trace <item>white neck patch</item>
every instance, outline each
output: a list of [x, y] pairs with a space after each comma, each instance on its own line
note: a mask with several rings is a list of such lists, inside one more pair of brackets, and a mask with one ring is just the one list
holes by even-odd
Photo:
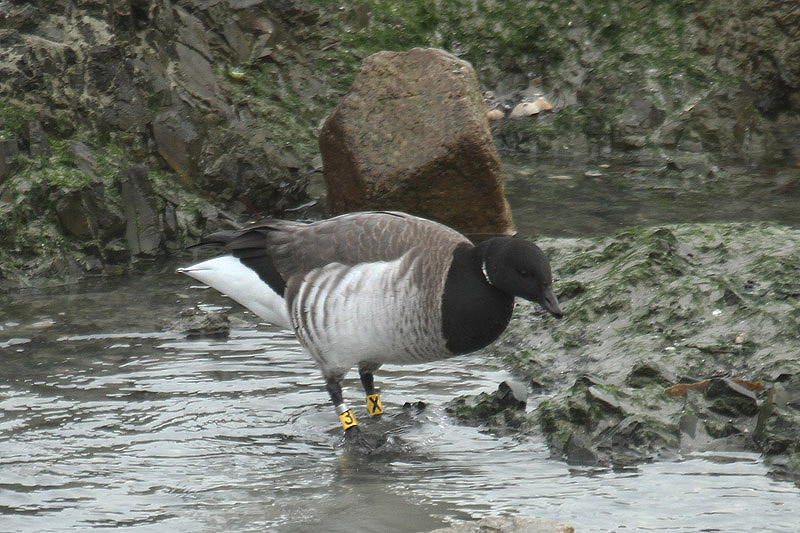
[[483, 274], [486, 281], [491, 285], [492, 285], [492, 283], [489, 277], [487, 269], [486, 260], [484, 259], [481, 266], [481, 270]]

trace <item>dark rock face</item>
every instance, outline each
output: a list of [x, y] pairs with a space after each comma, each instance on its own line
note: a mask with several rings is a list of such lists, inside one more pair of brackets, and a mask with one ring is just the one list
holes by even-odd
[[87, 241], [96, 239], [107, 242], [113, 238], [121, 235], [125, 222], [119, 215], [107, 207], [103, 183], [95, 182], [78, 189], [62, 192], [55, 205], [55, 210], [60, 224], [67, 233], [81, 240]]
[[152, 131], [157, 151], [180, 178], [188, 183], [192, 182], [197, 178], [200, 152], [202, 148], [203, 140], [201, 134], [188, 118], [183, 115], [178, 109], [165, 109], [157, 114], [152, 120]]
[[509, 233], [513, 228], [509, 207], [504, 197], [499, 160], [489, 131], [485, 108], [474, 71], [469, 64], [443, 51], [434, 49], [414, 49], [406, 53], [382, 52], [366, 58], [351, 90], [326, 121], [320, 134], [320, 143], [331, 208], [337, 213], [373, 209], [391, 209], [405, 211], [438, 220], [467, 234]]
[[[315, 74], [289, 43], [308, 11], [234, 0], [213, 3], [160, 1], [67, 3], [11, 0], [0, 5], [0, 240], [0, 284], [29, 283], [29, 279], [64, 274], [68, 277], [118, 271], [136, 261], [181, 248], [202, 234], [258, 214], [271, 214], [306, 201], [305, 182], [294, 146], [312, 145], [311, 126], [317, 124], [323, 112], [318, 108], [303, 115], [304, 106], [294, 105], [292, 114], [286, 111], [287, 94], [296, 95]], [[129, 170], [142, 162], [152, 169], [152, 181], [143, 170]], [[278, 76], [291, 77], [291, 84], [274, 84]]]
[[16, 138], [0, 140], [0, 185], [9, 177], [14, 174], [18, 166], [17, 158], [19, 150], [18, 149], [18, 142]]
[[[251, 2], [226, 1], [209, 7], [196, 2], [180, 4], [156, 1], [95, 3], [69, 7], [53, 2], [7, 2], [0, 10], [4, 24], [0, 34], [0, 93], [17, 108], [37, 111], [39, 120], [26, 121], [20, 131], [24, 150], [34, 156], [48, 155], [47, 136], [90, 138], [101, 144], [116, 142], [134, 162], [149, 158], [151, 167], [172, 168], [180, 177], [212, 188], [219, 182], [203, 176], [217, 177], [221, 158], [231, 151], [248, 151], [259, 169], [248, 177], [251, 182], [246, 189], [236, 190], [240, 183], [224, 183], [230, 193], [220, 199], [226, 207], [255, 190], [268, 192], [249, 199], [249, 207], [259, 212], [273, 209], [279, 191], [294, 194], [295, 202], [304, 199], [292, 185], [299, 177], [280, 159], [283, 148], [270, 141], [263, 107], [234, 112], [237, 96], [232, 93], [230, 85], [252, 83], [248, 77], [236, 82], [215, 69], [215, 64], [230, 65], [231, 56], [247, 61], [270, 50], [280, 25], [293, 23]], [[151, 158], [155, 152], [164, 159]]]
[[163, 243], [162, 239], [161, 218], [152, 185], [149, 179], [147, 166], [143, 165], [138, 165], [122, 172], [119, 177], [119, 187], [126, 219], [125, 235], [133, 256], [152, 256], [158, 253]]
[[[487, 88], [502, 101], [514, 101], [537, 92], [548, 95], [555, 106], [554, 112], [528, 121], [499, 121], [493, 128], [502, 149], [569, 154], [626, 152], [630, 156], [646, 159], [674, 157], [675, 152], [710, 152], [718, 159], [736, 158], [755, 162], [796, 161], [800, 156], [795, 139], [800, 131], [800, 15], [791, 0], [771, 0], [743, 5], [723, 0], [712, 0], [691, 6], [677, 2], [630, 2], [617, 11], [604, 4], [578, 2], [572, 10], [556, 3], [538, 4], [549, 11], [517, 63], [530, 66], [511, 70], [502, 62], [480, 65], [475, 59], [479, 48], [469, 55]], [[519, 76], [529, 67], [536, 76]], [[510, 30], [512, 23], [497, 22]], [[437, 30], [446, 33], [443, 23]]]

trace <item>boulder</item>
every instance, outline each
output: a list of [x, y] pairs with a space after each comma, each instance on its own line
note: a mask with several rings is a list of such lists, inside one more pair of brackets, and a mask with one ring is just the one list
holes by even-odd
[[75, 167], [88, 177], [97, 178], [97, 170], [98, 162], [91, 148], [86, 144], [80, 141], [73, 140], [68, 143], [68, 153]]
[[227, 312], [223, 310], [205, 310], [195, 306], [181, 311], [179, 320], [173, 325], [173, 329], [181, 332], [189, 338], [204, 337], [219, 338], [228, 338], [231, 327]]
[[187, 182], [192, 182], [198, 173], [198, 162], [204, 139], [193, 123], [177, 109], [166, 109], [159, 112], [154, 118], [152, 125], [153, 135], [157, 151], [181, 179]]
[[126, 220], [125, 234], [131, 253], [135, 256], [156, 256], [162, 246], [163, 236], [160, 213], [156, 196], [150, 181], [147, 165], [140, 164], [120, 172], [118, 178], [119, 188]]
[[60, 193], [55, 205], [56, 214], [60, 225], [65, 232], [83, 241], [98, 239], [105, 242], [122, 234], [124, 222], [120, 216], [109, 209], [105, 199], [103, 183], [93, 182], [79, 189], [71, 190]]
[[381, 52], [366, 58], [349, 92], [324, 123], [319, 139], [330, 207], [336, 213], [373, 209], [388, 209], [405, 211], [440, 221], [469, 235], [512, 233], [513, 225], [501, 178], [501, 165], [490, 133], [485, 107], [474, 70], [470, 64], [442, 50], [416, 48], [406, 52]]

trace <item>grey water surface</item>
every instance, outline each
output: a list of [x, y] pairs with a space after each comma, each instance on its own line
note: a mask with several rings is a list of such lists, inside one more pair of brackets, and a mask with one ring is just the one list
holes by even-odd
[[800, 168], [794, 163], [774, 167], [712, 166], [715, 172], [679, 173], [663, 163], [641, 163], [620, 161], [542, 160], [526, 156], [504, 159], [505, 189], [519, 232], [523, 235], [537, 234], [552, 237], [575, 237], [605, 235], [628, 226], [650, 226], [662, 224], [715, 222], [775, 222], [795, 227], [800, 227]]
[[[6, 294], [0, 313], [0, 531], [32, 532], [103, 529], [126, 531], [226, 531], [331, 532], [426, 531], [459, 520], [506, 514], [523, 515], [564, 522], [581, 531], [796, 531], [800, 512], [800, 489], [793, 483], [772, 478], [757, 453], [704, 453], [618, 471], [572, 467], [551, 457], [541, 436], [502, 437], [458, 424], [444, 412], [444, 403], [461, 394], [492, 390], [510, 375], [490, 351], [421, 366], [387, 367], [376, 376], [387, 413], [379, 422], [367, 418], [356, 374], [351, 375], [345, 393], [369, 435], [386, 435], [390, 441], [381, 452], [369, 456], [349, 452], [339, 447], [340, 429], [317, 370], [289, 333], [263, 323], [223, 297], [173, 273], [174, 264], [140, 275], [55, 289]], [[532, 176], [523, 166], [524, 179], [512, 174], [509, 195], [521, 230], [550, 235], [588, 234], [614, 230], [615, 226], [659, 222], [656, 206], [666, 201], [640, 191], [635, 198], [646, 207], [624, 209], [609, 199], [620, 196], [614, 183], [593, 182], [594, 194], [581, 187], [571, 198], [567, 185], [585, 179], [579, 173], [565, 178], [537, 168], [548, 192], [521, 200]], [[182, 308], [199, 304], [207, 309], [230, 308], [234, 326], [228, 339], [189, 339], [169, 327]], [[672, 198], [663, 212], [679, 217], [680, 203]], [[418, 399], [428, 404], [422, 412], [402, 406]], [[784, 217], [779, 197], [771, 216]], [[566, 210], [572, 218], [554, 226]], [[697, 210], [694, 196], [685, 214]]]

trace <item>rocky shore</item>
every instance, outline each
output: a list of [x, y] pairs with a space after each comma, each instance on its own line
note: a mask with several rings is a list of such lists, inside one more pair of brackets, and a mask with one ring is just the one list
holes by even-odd
[[[617, 153], [662, 161], [681, 176], [718, 176], [717, 159], [734, 157], [743, 162], [793, 165], [800, 157], [796, 141], [800, 106], [800, 14], [791, 0], [773, 0], [743, 7], [719, 0], [688, 8], [683, 2], [629, 2], [625, 6], [600, 2], [546, 2], [506, 3], [487, 10], [472, 2], [368, 2], [338, 5], [312, 0], [273, 2], [226, 0], [215, 2], [148, 0], [80, 3], [10, 0], [0, 5], [0, 283], [7, 288], [114, 273], [175, 252], [204, 232], [266, 214], [322, 216], [326, 210], [318, 138], [322, 122], [346, 93], [363, 59], [374, 52], [433, 45], [472, 63], [493, 115], [492, 131], [499, 150], [583, 157]], [[137, 187], [122, 186], [134, 173]]]
[[[674, 177], [726, 179], [717, 162], [732, 158], [743, 164], [771, 165], [787, 174], [785, 188], [797, 187], [800, 156], [800, 14], [793, 0], [774, 0], [744, 5], [716, 0], [688, 7], [685, 2], [498, 2], [490, 11], [473, 2], [365, 2], [339, 5], [315, 0], [264, 2], [256, 0], [130, 0], [66, 2], [8, 0], [0, 8], [0, 292], [143, 269], [154, 261], [175, 256], [202, 234], [261, 216], [318, 217], [327, 212], [318, 139], [323, 122], [347, 92], [363, 59], [378, 51], [438, 46], [474, 66], [499, 152], [590, 158], [622, 154], [633, 160], [658, 160]], [[798, 374], [800, 232], [771, 224], [701, 225], [634, 229], [608, 237], [541, 240], [555, 267], [557, 291], [567, 312], [564, 321], [536, 327], [548, 318], [520, 305], [513, 326], [497, 349], [533, 393], [524, 408], [506, 394], [455, 399], [453, 415], [496, 431], [543, 432], [555, 456], [579, 464], [625, 465], [700, 449], [750, 449], [765, 453], [779, 474], [800, 474], [800, 378]]]
[[496, 349], [532, 392], [527, 403], [498, 401], [502, 394], [461, 397], [452, 402], [449, 409], [460, 419], [503, 433], [543, 432], [555, 456], [574, 464], [620, 467], [694, 451], [754, 450], [763, 453], [779, 475], [800, 476], [800, 359], [797, 348], [800, 337], [800, 231], [770, 224], [697, 224], [629, 230], [604, 238], [543, 240], [543, 247], [555, 265], [555, 287], [566, 315], [560, 322], [526, 304], [519, 304], [512, 326]]

